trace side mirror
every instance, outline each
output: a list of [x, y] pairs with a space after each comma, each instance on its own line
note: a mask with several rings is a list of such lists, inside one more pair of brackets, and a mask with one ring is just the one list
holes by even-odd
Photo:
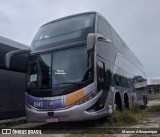
[[111, 42], [112, 41], [106, 38], [102, 35], [98, 33], [89, 33], [87, 37], [87, 51], [88, 53], [94, 51], [95, 49], [96, 44], [97, 40], [99, 40], [107, 42]]
[[5, 61], [4, 59], [5, 65], [5, 67], [9, 69], [14, 70], [25, 72], [27, 68], [28, 54], [29, 56], [30, 50], [16, 50], [8, 52], [5, 56]]
[[104, 38], [103, 35], [96, 33], [89, 33], [87, 37], [87, 52], [90, 52], [95, 50], [95, 48], [96, 42], [98, 38]]

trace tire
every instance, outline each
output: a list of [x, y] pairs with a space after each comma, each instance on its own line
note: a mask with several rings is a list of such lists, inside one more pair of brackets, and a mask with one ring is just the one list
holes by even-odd
[[143, 95], [143, 105], [145, 109], [147, 106], [148, 101], [147, 96], [148, 95]]

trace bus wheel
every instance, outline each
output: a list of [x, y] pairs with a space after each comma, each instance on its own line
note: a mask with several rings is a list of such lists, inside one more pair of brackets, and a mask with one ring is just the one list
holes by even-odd
[[148, 101], [147, 96], [148, 95], [143, 95], [143, 105], [145, 109], [147, 106]]
[[127, 94], [125, 92], [124, 97], [124, 109], [129, 109], [129, 99]]
[[122, 109], [122, 103], [120, 93], [116, 93], [114, 103], [115, 107], [115, 111], [123, 110]]
[[134, 97], [132, 95], [132, 103], [131, 107], [133, 108], [135, 106]]

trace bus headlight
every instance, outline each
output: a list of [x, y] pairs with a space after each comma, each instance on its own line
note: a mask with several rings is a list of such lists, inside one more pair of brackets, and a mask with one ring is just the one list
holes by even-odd
[[84, 103], [90, 100], [96, 96], [97, 94], [96, 90], [95, 92], [94, 90], [93, 92], [89, 94], [75, 104], [78, 105], [79, 105]]

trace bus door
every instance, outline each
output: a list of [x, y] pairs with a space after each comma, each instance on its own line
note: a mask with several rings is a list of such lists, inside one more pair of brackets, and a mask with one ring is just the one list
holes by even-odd
[[98, 86], [97, 90], [99, 91], [103, 91], [102, 95], [98, 101], [98, 103], [99, 109], [100, 109], [104, 108], [108, 93], [107, 76], [106, 78], [106, 67], [105, 60], [100, 57], [97, 57], [97, 86]]

